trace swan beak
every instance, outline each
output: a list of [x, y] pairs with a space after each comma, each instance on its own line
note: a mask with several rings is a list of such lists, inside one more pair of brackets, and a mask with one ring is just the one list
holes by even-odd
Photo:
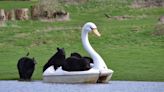
[[96, 28], [92, 30], [96, 35], [100, 37], [101, 35]]

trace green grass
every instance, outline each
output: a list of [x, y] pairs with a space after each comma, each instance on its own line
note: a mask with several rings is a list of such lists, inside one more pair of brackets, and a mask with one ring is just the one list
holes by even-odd
[[[106, 63], [110, 69], [115, 70], [111, 80], [126, 80], [149, 81], [164, 81], [164, 56], [164, 36], [156, 36], [151, 33], [155, 31], [154, 27], [158, 22], [158, 17], [162, 15], [164, 11], [164, 8], [150, 8], [134, 9], [129, 7], [131, 0], [128, 0], [128, 2], [124, 2], [120, 0], [102, 0], [101, 4], [99, 0], [92, 0], [86, 4], [70, 5], [64, 5], [65, 9], [70, 12], [71, 20], [64, 22], [53, 22], [49, 23], [45, 22], [35, 21], [27, 20], [29, 21], [8, 21], [5, 27], [0, 27], [0, 79], [3, 80], [14, 79], [18, 79], [18, 74], [16, 66], [18, 59], [23, 56], [29, 51], [31, 57], [35, 57], [38, 63], [36, 66], [36, 71], [34, 72], [33, 79], [42, 79], [42, 67], [47, 61], [56, 51], [56, 47], [64, 47], [66, 52], [67, 56], [69, 56], [71, 52], [78, 52], [84, 55], [88, 55], [84, 50], [81, 43], [80, 36], [81, 31], [80, 27], [87, 21], [91, 21], [97, 24], [99, 31], [103, 35], [99, 38], [92, 34], [89, 34], [89, 38], [92, 45], [96, 50], [103, 58]], [[37, 2], [23, 2], [17, 1], [16, 3], [13, 1], [0, 1], [0, 8], [10, 9], [14, 8], [27, 7], [31, 7], [29, 6]], [[132, 18], [124, 20], [107, 19], [104, 15], [105, 13], [114, 16], [126, 15], [133, 16]]]
[[35, 3], [37, 2], [22, 1], [0, 1], [0, 8], [4, 9], [8, 9], [6, 10], [10, 9], [23, 8], [28, 8]]

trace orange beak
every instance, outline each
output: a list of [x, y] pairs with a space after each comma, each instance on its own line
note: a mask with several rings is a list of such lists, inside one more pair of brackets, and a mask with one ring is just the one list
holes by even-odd
[[98, 36], [100, 37], [101, 35], [95, 27], [92, 31]]

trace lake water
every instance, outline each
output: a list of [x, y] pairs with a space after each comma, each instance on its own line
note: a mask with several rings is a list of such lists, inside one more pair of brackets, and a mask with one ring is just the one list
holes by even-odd
[[110, 83], [106, 84], [66, 84], [44, 83], [41, 81], [26, 82], [14, 81], [2, 81], [4, 80], [0, 81], [0, 92], [164, 92], [164, 82], [145, 82], [127, 81], [110, 81]]

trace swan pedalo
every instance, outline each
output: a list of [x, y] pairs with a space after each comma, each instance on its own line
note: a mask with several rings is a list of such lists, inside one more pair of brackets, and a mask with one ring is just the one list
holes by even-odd
[[55, 70], [53, 66], [51, 66], [44, 71], [43, 74], [43, 82], [52, 83], [108, 83], [112, 76], [113, 72], [113, 70], [107, 68], [107, 66], [101, 56], [94, 50], [89, 42], [88, 35], [89, 32], [93, 32], [94, 33], [98, 36], [100, 36], [102, 35], [98, 32], [97, 27], [94, 23], [90, 22], [88, 22], [83, 26], [81, 36], [82, 44], [85, 50], [86, 50], [93, 60], [93, 66], [89, 70], [81, 71], [67, 71], [62, 69], [62, 67], [59, 67], [59, 68]]

